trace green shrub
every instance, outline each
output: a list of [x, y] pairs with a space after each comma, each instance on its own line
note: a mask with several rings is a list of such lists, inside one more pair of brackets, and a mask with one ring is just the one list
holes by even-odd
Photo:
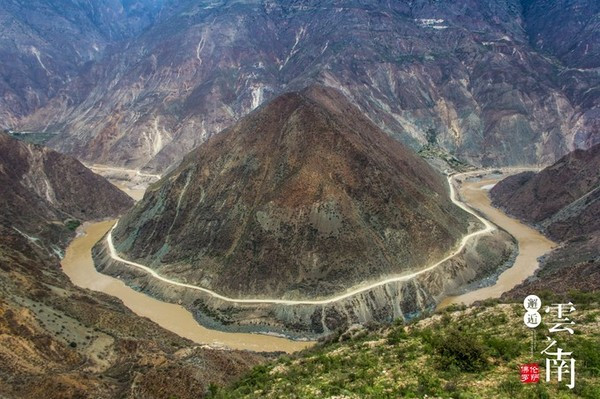
[[550, 399], [550, 395], [547, 390], [546, 386], [542, 384], [536, 384], [532, 387], [533, 386], [526, 387], [529, 388], [522, 396], [525, 399]]
[[485, 339], [485, 346], [489, 348], [492, 356], [503, 359], [504, 360], [509, 361], [517, 357], [523, 353], [522, 342], [518, 340], [510, 338], [505, 338], [492, 336]]
[[69, 230], [74, 231], [81, 225], [81, 222], [79, 220], [75, 219], [69, 219], [65, 221], [65, 225]]
[[591, 384], [586, 381], [580, 381], [582, 380], [576, 382], [573, 392], [574, 393], [584, 398], [596, 399], [600, 397], [600, 387], [596, 385]]
[[568, 295], [569, 300], [574, 303], [575, 307], [579, 309], [584, 309], [589, 307], [585, 305], [589, 305], [591, 304], [600, 302], [600, 291], [586, 292], [578, 290], [569, 290]]
[[580, 369], [586, 373], [593, 376], [600, 376], [600, 342], [596, 340], [592, 340], [580, 338], [568, 349], [573, 351], [573, 356], [577, 361], [578, 365], [578, 369]]
[[407, 335], [403, 328], [397, 328], [390, 332], [387, 337], [387, 341], [389, 345], [396, 345], [401, 342], [407, 338]]
[[418, 375], [418, 383], [417, 390], [420, 396], [427, 395], [435, 395], [439, 389], [441, 385], [439, 379], [432, 375], [427, 373], [423, 373]]
[[506, 393], [509, 397], [516, 398], [518, 393], [522, 390], [523, 384], [515, 377], [513, 378], [509, 378], [501, 382], [498, 387], [500, 391]]
[[457, 367], [461, 370], [469, 372], [475, 372], [483, 370], [487, 367], [487, 355], [484, 347], [480, 341], [476, 339], [476, 337], [471, 334], [456, 328], [451, 328], [444, 334], [436, 338], [433, 343], [433, 347], [439, 358], [439, 367], [443, 369], [453, 366]]
[[585, 323], [592, 323], [596, 321], [597, 320], [598, 312], [591, 312], [589, 313], [581, 320]]

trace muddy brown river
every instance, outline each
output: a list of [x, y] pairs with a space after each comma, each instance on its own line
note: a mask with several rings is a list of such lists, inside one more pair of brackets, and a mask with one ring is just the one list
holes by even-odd
[[[200, 344], [256, 351], [282, 351], [290, 353], [312, 346], [313, 342], [291, 340], [279, 337], [257, 334], [223, 332], [206, 328], [199, 324], [188, 310], [179, 305], [161, 301], [136, 291], [124, 284], [121, 280], [99, 273], [94, 267], [91, 255], [91, 249], [111, 228], [115, 221], [105, 221], [96, 223], [87, 223], [82, 226], [83, 234], [74, 239], [67, 249], [62, 264], [64, 271], [76, 285], [117, 297], [123, 301], [126, 306], [140, 316], [147, 317], [166, 329]], [[517, 239], [519, 246], [519, 253], [512, 267], [503, 272], [494, 285], [444, 299], [439, 305], [439, 309], [457, 303], [471, 304], [478, 300], [497, 297], [522, 282], [538, 268], [538, 257], [550, 251], [556, 244], [535, 230], [493, 207], [488, 195], [489, 189], [501, 178], [489, 178], [472, 182], [464, 181], [458, 191], [464, 202], [483, 213], [486, 218], [507, 231]], [[138, 201], [143, 194], [143, 189], [134, 189], [123, 184], [117, 185]]]
[[116, 221], [105, 221], [96, 223], [87, 223], [82, 227], [84, 234], [74, 239], [67, 249], [65, 256], [61, 263], [64, 271], [75, 285], [108, 294], [119, 298], [127, 307], [140, 316], [149, 318], [164, 328], [200, 344], [206, 344], [214, 346], [223, 346], [234, 349], [242, 349], [256, 351], [282, 351], [290, 353], [312, 346], [313, 342], [301, 341], [295, 341], [279, 337], [259, 334], [241, 333], [229, 333], [208, 329], [200, 325], [193, 317], [191, 313], [180, 305], [163, 302], [136, 291], [126, 285], [120, 280], [100, 273], [95, 269], [91, 255], [91, 249], [106, 233]]
[[484, 214], [484, 217], [505, 230], [517, 240], [519, 247], [519, 252], [513, 265], [502, 273], [494, 285], [474, 290], [464, 294], [445, 298], [437, 308], [442, 308], [452, 304], [464, 304], [469, 305], [476, 301], [491, 298], [497, 298], [524, 281], [528, 277], [532, 275], [539, 266], [537, 259], [548, 252], [557, 245], [536, 230], [507, 215], [500, 210], [492, 206], [489, 196], [489, 189], [506, 175], [498, 178], [491, 178], [470, 182], [464, 181], [458, 191], [465, 203]]

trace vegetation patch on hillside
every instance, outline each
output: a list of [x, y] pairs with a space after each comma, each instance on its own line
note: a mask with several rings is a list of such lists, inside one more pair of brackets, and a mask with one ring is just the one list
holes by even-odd
[[454, 307], [406, 325], [399, 323], [395, 326], [375, 328], [364, 334], [354, 334], [352, 339], [348, 334], [340, 334], [313, 348], [294, 356], [286, 356], [273, 363], [256, 367], [251, 373], [234, 385], [226, 388], [211, 387], [210, 398], [421, 398], [425, 397], [448, 398], [600, 398], [600, 313], [598, 307], [600, 293], [576, 295], [576, 309], [571, 318], [576, 321], [575, 334], [560, 334], [556, 337], [565, 351], [572, 351], [576, 362], [576, 387], [571, 390], [554, 380], [546, 383], [542, 372], [540, 384], [524, 384], [520, 382], [519, 366], [528, 363], [545, 364], [545, 356], [540, 353], [546, 346], [545, 338], [551, 326], [542, 323], [537, 329], [537, 346], [531, 356], [532, 331], [523, 325], [523, 304], [503, 304], [493, 301], [467, 308]]

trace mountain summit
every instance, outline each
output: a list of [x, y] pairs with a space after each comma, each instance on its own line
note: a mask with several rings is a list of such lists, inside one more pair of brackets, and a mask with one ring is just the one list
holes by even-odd
[[160, 273], [231, 295], [309, 296], [333, 294], [363, 281], [422, 267], [449, 251], [467, 230], [467, 215], [449, 201], [445, 179], [422, 160], [380, 130], [335, 90], [317, 86], [302, 91], [284, 94], [191, 152], [179, 167], [148, 190], [143, 200], [120, 221], [114, 235], [116, 249], [125, 256], [157, 268]]

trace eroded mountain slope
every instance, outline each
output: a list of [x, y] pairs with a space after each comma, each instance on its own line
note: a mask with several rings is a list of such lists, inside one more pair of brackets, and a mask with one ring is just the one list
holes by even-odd
[[443, 257], [467, 231], [469, 216], [449, 201], [446, 180], [420, 158], [386, 135], [366, 118], [337, 91], [322, 87], [313, 87], [304, 91], [284, 94], [200, 146], [186, 157], [181, 166], [150, 188], [141, 202], [121, 219], [113, 235], [116, 248], [126, 256], [152, 266], [164, 274], [235, 296], [327, 296], [362, 282], [422, 267]]

